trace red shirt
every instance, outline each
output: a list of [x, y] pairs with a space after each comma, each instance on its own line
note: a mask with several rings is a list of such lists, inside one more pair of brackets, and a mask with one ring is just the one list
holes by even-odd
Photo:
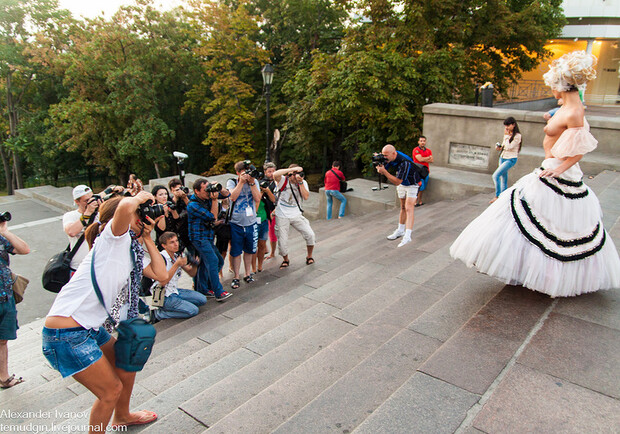
[[332, 171], [332, 170], [337, 173], [341, 180], [345, 180], [344, 174], [338, 169], [334, 168], [327, 171], [325, 175], [325, 190], [333, 190], [340, 191], [340, 181]]
[[415, 163], [421, 164], [429, 168], [429, 163], [427, 162], [422, 162], [417, 159], [416, 160], [416, 155], [420, 155], [422, 157], [427, 157], [432, 155], [432, 151], [426, 147], [423, 151], [418, 145], [413, 151], [412, 153], [412, 157]]

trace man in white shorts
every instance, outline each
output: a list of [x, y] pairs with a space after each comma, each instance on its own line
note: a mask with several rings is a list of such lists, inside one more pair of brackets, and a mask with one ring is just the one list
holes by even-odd
[[[408, 156], [401, 152], [396, 150], [393, 145], [388, 144], [382, 150], [382, 154], [389, 162], [384, 165], [378, 165], [376, 168], [378, 173], [385, 176], [393, 184], [397, 186], [397, 195], [400, 200], [401, 206], [399, 217], [399, 225], [395, 232], [387, 237], [390, 241], [398, 238], [403, 237], [398, 247], [402, 247], [412, 241], [411, 237], [414, 220], [414, 211], [420, 180], [420, 176], [414, 166], [412, 161]], [[396, 167], [396, 175], [390, 174], [387, 169], [392, 167]]]

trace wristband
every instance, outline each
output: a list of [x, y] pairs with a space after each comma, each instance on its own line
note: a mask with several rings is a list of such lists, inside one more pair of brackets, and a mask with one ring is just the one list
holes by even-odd
[[80, 220], [83, 226], [86, 227], [88, 225], [88, 221], [90, 218], [90, 216], [81, 215]]

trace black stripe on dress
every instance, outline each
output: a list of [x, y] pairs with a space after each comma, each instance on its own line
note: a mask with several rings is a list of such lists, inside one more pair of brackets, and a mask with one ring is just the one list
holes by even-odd
[[600, 229], [600, 223], [598, 223], [592, 233], [588, 236], [571, 240], [563, 240], [548, 231], [536, 218], [533, 214], [529, 205], [524, 199], [520, 199], [522, 206], [530, 221], [545, 237], [561, 247], [573, 247], [589, 243], [595, 239]]
[[600, 244], [591, 249], [574, 255], [562, 255], [556, 252], [554, 252], [548, 249], [539, 241], [535, 237], [528, 233], [519, 218], [515, 205], [516, 189], [514, 189], [511, 194], [511, 210], [513, 218], [519, 229], [525, 238], [538, 248], [545, 254], [550, 257], [563, 262], [570, 262], [584, 259], [595, 254], [601, 250], [606, 240], [606, 234], [604, 230]]
[[554, 185], [548, 180], [544, 177], [539, 177], [539, 180], [542, 182], [556, 193], [568, 199], [579, 199], [588, 196], [589, 192], [587, 188], [582, 192], [578, 193], [569, 193], [565, 192], [560, 188], [558, 186]]
[[[571, 187], [580, 187], [584, 185], [584, 184], [582, 180], [578, 181], [572, 181], [561, 178], [557, 177], [559, 178], [554, 178], [558, 183]], [[542, 167], [540, 167], [540, 170], [546, 170]]]

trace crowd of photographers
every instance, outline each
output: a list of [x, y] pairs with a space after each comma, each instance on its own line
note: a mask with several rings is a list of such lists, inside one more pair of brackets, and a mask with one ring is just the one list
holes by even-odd
[[[156, 185], [149, 194], [142, 194], [145, 200], [138, 209], [138, 215], [148, 217], [153, 222], [152, 231], [157, 246], [166, 264], [167, 278], [157, 281], [143, 278], [141, 296], [151, 296], [150, 320], [154, 322], [167, 318], [187, 318], [198, 314], [198, 307], [211, 298], [221, 302], [234, 294], [224, 289], [222, 269], [227, 255], [232, 273], [231, 290], [239, 288], [241, 284], [250, 285], [257, 280], [256, 274], [262, 272], [265, 259], [276, 257], [276, 246], [282, 258], [280, 269], [290, 266], [288, 243], [289, 233], [291, 226], [301, 233], [307, 245], [306, 265], [314, 263], [313, 252], [315, 236], [309, 222], [303, 215], [303, 203], [309, 196], [309, 188], [302, 167], [294, 165], [278, 171], [273, 163], [266, 162], [262, 172], [247, 160], [235, 163], [236, 177], [229, 179], [225, 185], [202, 178], [196, 179], [190, 190], [179, 177], [173, 179], [166, 185]], [[119, 186], [110, 186], [97, 195], [86, 185], [78, 185], [72, 192], [77, 209], [66, 213], [63, 219], [64, 229], [70, 241], [70, 249], [77, 249], [70, 266], [75, 271], [88, 252], [88, 245], [83, 242], [83, 231], [98, 219], [98, 209], [101, 204], [114, 197], [134, 196], [137, 191]], [[179, 288], [179, 281], [183, 271], [192, 277], [194, 290]]]

